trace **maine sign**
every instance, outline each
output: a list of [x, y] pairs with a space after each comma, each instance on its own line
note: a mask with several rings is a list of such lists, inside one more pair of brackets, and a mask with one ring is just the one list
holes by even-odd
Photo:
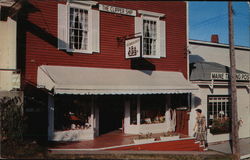
[[[229, 80], [229, 75], [228, 73], [218, 72], [211, 72], [211, 79], [216, 80]], [[236, 80], [241, 81], [249, 81], [250, 79], [250, 75], [246, 73], [236, 73]]]
[[125, 58], [136, 58], [141, 57], [141, 37], [134, 37], [136, 38], [127, 39], [125, 42]]

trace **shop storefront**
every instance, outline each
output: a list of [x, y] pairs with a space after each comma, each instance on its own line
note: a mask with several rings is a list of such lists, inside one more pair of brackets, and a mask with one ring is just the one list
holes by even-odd
[[[195, 120], [195, 108], [199, 108], [202, 109], [204, 115], [206, 116], [208, 129], [208, 142], [226, 141], [230, 139], [231, 125], [231, 109], [231, 95], [229, 83], [229, 67], [223, 65], [218, 63], [212, 62], [197, 62], [191, 64], [191, 69], [190, 80], [195, 84], [199, 85], [199, 90], [193, 92], [193, 102], [195, 107], [190, 114], [191, 115], [190, 122], [190, 128], [189, 132], [191, 135], [193, 131], [191, 130], [194, 124]], [[238, 115], [239, 123], [239, 134], [240, 138], [244, 138], [249, 137], [249, 120], [248, 122], [249, 114], [249, 73], [237, 70], [236, 74], [237, 98]]]
[[188, 113], [191, 104], [190, 100], [192, 92], [198, 89], [186, 80], [181, 73], [177, 72], [151, 71], [136, 70], [114, 69], [74, 67], [50, 66], [40, 66], [38, 70], [38, 83], [40, 88], [45, 88], [51, 92], [48, 99], [49, 125], [49, 140], [60, 141], [74, 141], [92, 139], [97, 136], [116, 130], [120, 130], [127, 134], [154, 133], [161, 133], [169, 131], [173, 131], [185, 134], [188, 134], [188, 122], [189, 118]]

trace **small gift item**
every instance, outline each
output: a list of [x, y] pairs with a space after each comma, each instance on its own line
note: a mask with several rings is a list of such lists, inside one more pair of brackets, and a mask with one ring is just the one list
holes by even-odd
[[76, 129], [76, 125], [75, 124], [71, 124], [71, 129], [74, 129], [72, 130]]
[[147, 124], [151, 124], [152, 123], [150, 118], [146, 118], [144, 119]]
[[86, 128], [90, 128], [91, 126], [91, 124], [87, 123], [85, 124]]

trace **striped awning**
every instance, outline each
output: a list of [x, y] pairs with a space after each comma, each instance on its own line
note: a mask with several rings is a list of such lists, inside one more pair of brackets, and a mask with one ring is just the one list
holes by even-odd
[[91, 95], [104, 95], [127, 94], [166, 94], [185, 93], [189, 93], [198, 88], [185, 79], [181, 72], [176, 72], [158, 71], [140, 70], [118, 69], [95, 68], [81, 67], [55, 66], [43, 65], [38, 67], [37, 84], [39, 88], [45, 88], [51, 91], [55, 94], [68, 94]]

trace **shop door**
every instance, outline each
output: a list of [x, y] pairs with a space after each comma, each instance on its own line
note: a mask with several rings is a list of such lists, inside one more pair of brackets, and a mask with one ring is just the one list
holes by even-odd
[[188, 94], [175, 94], [171, 95], [171, 106], [173, 106], [173, 108], [171, 108], [176, 110], [176, 130], [174, 130], [178, 133], [185, 134], [183, 135], [188, 135], [188, 130], [189, 114], [190, 100], [191, 96]]
[[122, 124], [124, 116], [124, 105], [123, 96], [100, 96], [99, 101], [99, 124], [99, 135], [107, 133], [115, 130], [119, 130], [119, 128], [122, 128]]
[[186, 135], [188, 135], [188, 129], [189, 115], [188, 111], [177, 110], [176, 113], [176, 132], [179, 133]]

